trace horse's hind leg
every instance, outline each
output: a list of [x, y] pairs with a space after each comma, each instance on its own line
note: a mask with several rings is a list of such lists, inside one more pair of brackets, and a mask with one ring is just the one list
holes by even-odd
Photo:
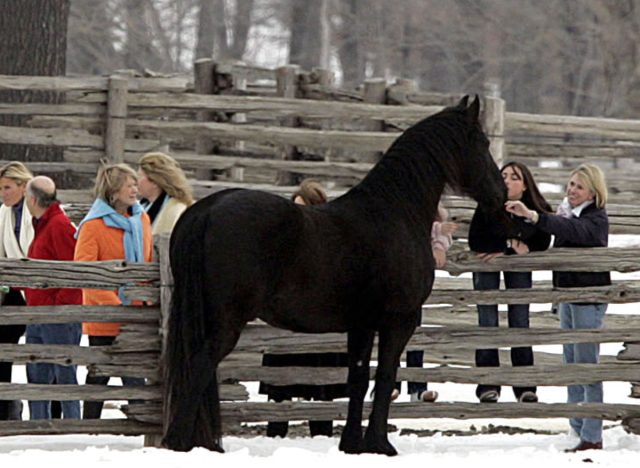
[[347, 422], [340, 441], [339, 449], [346, 453], [361, 453], [364, 448], [362, 430], [362, 416], [364, 399], [368, 388], [370, 368], [369, 366], [374, 336], [374, 332], [369, 330], [350, 330], [348, 334], [349, 367], [348, 380], [348, 392], [349, 398]]
[[178, 395], [173, 396], [174, 401], [171, 413], [171, 420], [167, 428], [163, 443], [169, 449], [183, 451], [188, 451], [195, 447], [204, 447], [212, 451], [224, 452], [221, 441], [222, 437], [217, 370], [220, 361], [232, 351], [240, 336], [243, 325], [236, 324], [232, 327], [228, 326], [222, 326], [218, 328], [206, 339], [205, 344], [190, 357], [188, 361], [181, 364], [190, 368], [186, 371], [191, 376], [189, 385]]
[[409, 319], [408, 324], [398, 323], [380, 328], [379, 335], [378, 366], [375, 381], [375, 392], [373, 406], [364, 440], [365, 452], [394, 455], [398, 453], [388, 440], [387, 427], [392, 388], [394, 388], [400, 356], [412, 334], [415, 328], [415, 322]]

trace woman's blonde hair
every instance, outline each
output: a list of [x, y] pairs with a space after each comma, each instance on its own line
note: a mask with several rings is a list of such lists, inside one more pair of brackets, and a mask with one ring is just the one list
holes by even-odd
[[582, 164], [571, 172], [570, 177], [577, 175], [581, 178], [587, 187], [595, 196], [595, 203], [598, 208], [604, 208], [607, 202], [608, 194], [604, 173], [602, 171], [598, 166], [591, 164]]
[[142, 156], [138, 162], [140, 168], [152, 182], [156, 184], [171, 197], [189, 206], [194, 203], [193, 191], [185, 175], [178, 162], [170, 156], [160, 152], [152, 152]]
[[113, 207], [117, 198], [117, 194], [126, 182], [127, 177], [132, 177], [137, 183], [138, 177], [134, 169], [123, 163], [102, 166], [98, 171], [94, 188], [94, 192], [95, 196], [104, 200]]
[[22, 162], [18, 161], [11, 161], [0, 168], [0, 178], [8, 178], [13, 180], [20, 186], [25, 184], [33, 178], [33, 174], [31, 172]]
[[301, 182], [298, 190], [292, 194], [291, 200], [294, 201], [297, 197], [301, 197], [305, 205], [313, 205], [327, 203], [327, 196], [322, 186], [319, 182], [310, 179], [306, 179]]

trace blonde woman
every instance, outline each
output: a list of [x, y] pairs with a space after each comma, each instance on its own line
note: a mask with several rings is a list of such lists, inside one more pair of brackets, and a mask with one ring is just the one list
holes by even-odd
[[[34, 230], [31, 215], [26, 205], [26, 185], [34, 176], [22, 162], [14, 161], [8, 163], [0, 168], [0, 195], [2, 202], [0, 209], [0, 258], [18, 259], [27, 257], [29, 248], [34, 236]], [[16, 344], [25, 330], [25, 325], [2, 325], [0, 329], [0, 343]], [[11, 288], [4, 294], [0, 292], [1, 305], [26, 305], [23, 294], [17, 290]], [[14, 419], [18, 418], [15, 409], [21, 406], [6, 400], [0, 400], [0, 420]], [[12, 362], [0, 362], [0, 382], [11, 382]]]
[[[606, 247], [608, 243], [609, 222], [605, 207], [607, 200], [607, 189], [604, 176], [599, 167], [591, 164], [583, 164], [571, 172], [566, 191], [566, 196], [555, 214], [542, 213], [529, 209], [521, 201], [507, 201], [506, 206], [507, 211], [527, 219], [539, 229], [555, 236], [554, 247], [571, 247], [575, 248], [596, 247]], [[602, 329], [604, 316], [607, 308], [607, 303], [577, 302], [577, 303], [559, 303], [561, 327], [568, 329]], [[567, 452], [573, 452], [594, 449], [602, 449], [602, 420], [589, 418], [570, 418], [570, 426], [580, 439], [579, 443]], [[611, 285], [610, 272], [579, 272], [553, 271], [553, 283], [555, 287], [576, 288]], [[565, 363], [599, 363], [599, 343], [594, 343], [563, 344], [563, 355]], [[568, 403], [603, 403], [603, 387], [601, 382], [572, 385], [568, 386]]]
[[[102, 167], [97, 174], [95, 189], [96, 199], [89, 211], [78, 227], [78, 238], [75, 250], [74, 260], [81, 261], [125, 260], [132, 262], [148, 262], [152, 260], [153, 240], [149, 218], [137, 201], [138, 189], [137, 173], [126, 164], [115, 164]], [[119, 323], [100, 323], [83, 323], [83, 332], [88, 335], [90, 346], [107, 346], [113, 344], [120, 331]], [[83, 305], [127, 305], [132, 304], [120, 290], [107, 290], [83, 289]], [[87, 401], [84, 404], [83, 419], [100, 419], [103, 402]], [[90, 371], [87, 375], [86, 384], [107, 385], [109, 377], [97, 376]], [[144, 378], [122, 376], [123, 384], [129, 386], [144, 385]]]
[[163, 153], [155, 152], [146, 154], [139, 159], [138, 175], [140, 196], [143, 197], [141, 203], [151, 220], [154, 234], [170, 232], [180, 216], [193, 202], [193, 193], [184, 173], [177, 162], [171, 157]]

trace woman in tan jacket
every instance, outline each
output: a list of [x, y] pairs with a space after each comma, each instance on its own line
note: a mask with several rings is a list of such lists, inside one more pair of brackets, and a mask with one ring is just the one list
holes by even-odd
[[193, 194], [185, 175], [179, 165], [172, 157], [160, 152], [146, 153], [140, 158], [138, 171], [139, 191], [142, 198], [141, 203], [151, 220], [154, 235], [162, 233], [170, 233], [181, 214], [193, 203]]

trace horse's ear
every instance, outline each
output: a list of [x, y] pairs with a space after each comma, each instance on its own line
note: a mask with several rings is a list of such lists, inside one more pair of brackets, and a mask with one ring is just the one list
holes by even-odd
[[480, 109], [480, 100], [478, 95], [476, 94], [474, 99], [470, 106], [467, 108], [469, 118], [471, 122], [477, 122], [479, 117]]
[[457, 107], [462, 109], [466, 109], [468, 105], [469, 96], [467, 95], [466, 95], [462, 97], [457, 106]]

